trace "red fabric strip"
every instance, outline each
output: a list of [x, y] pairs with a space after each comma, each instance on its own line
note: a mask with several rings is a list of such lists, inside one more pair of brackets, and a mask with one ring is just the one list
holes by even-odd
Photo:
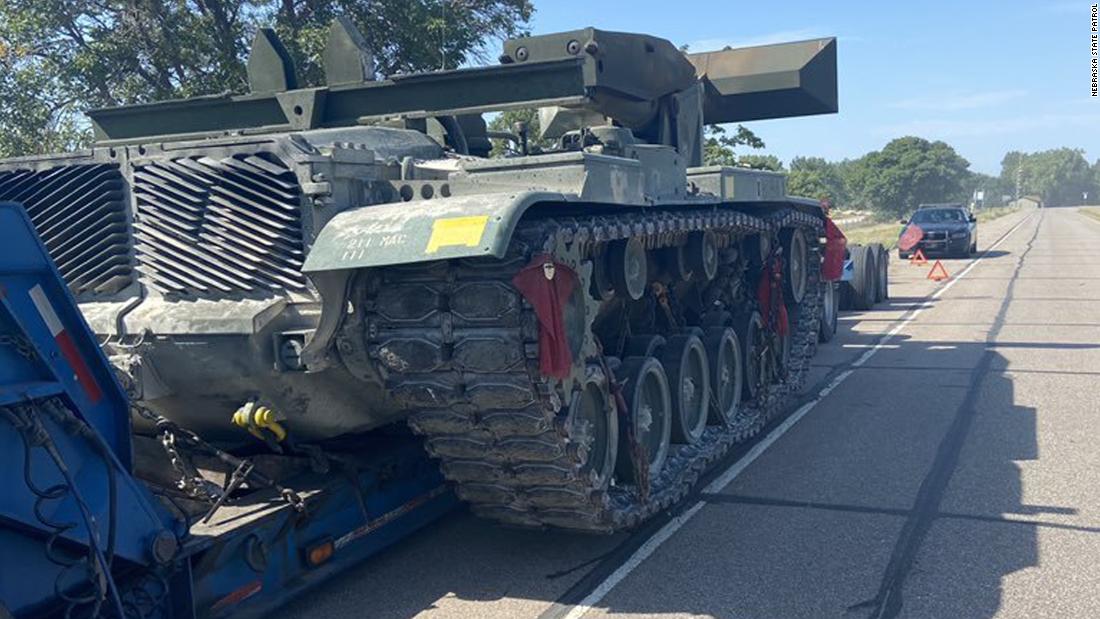
[[843, 233], [830, 218], [826, 218], [825, 227], [826, 242], [824, 256], [821, 271], [822, 278], [827, 281], [837, 281], [842, 277], [844, 265], [847, 240]]
[[765, 268], [758, 283], [757, 298], [766, 327], [781, 336], [787, 335], [789, 329], [788, 316], [786, 306], [783, 300], [782, 283], [782, 262], [781, 258], [775, 258], [769, 267]]
[[63, 355], [73, 369], [79, 382], [92, 404], [96, 403], [102, 398], [102, 392], [98, 384], [80, 355], [74, 343], [64, 329], [55, 336], [55, 340], [60, 348]]
[[566, 265], [554, 261], [549, 254], [539, 254], [513, 278], [512, 282], [534, 309], [539, 321], [539, 338], [540, 372], [545, 375], [560, 378], [568, 376], [572, 366], [572, 356], [564, 326], [564, 308], [577, 283], [576, 273]]

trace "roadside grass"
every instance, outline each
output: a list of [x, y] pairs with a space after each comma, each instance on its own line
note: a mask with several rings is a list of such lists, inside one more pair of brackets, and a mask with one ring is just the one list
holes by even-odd
[[[880, 243], [888, 250], [896, 247], [898, 236], [902, 228], [901, 224], [895, 223], [875, 223], [868, 225], [861, 225], [848, 228], [842, 228], [850, 244], [856, 244], [865, 245], [873, 243]], [[1007, 215], [1017, 211], [1021, 207], [1004, 206], [1006, 207], [995, 207], [981, 210], [976, 213], [979, 223], [991, 221]], [[1100, 220], [1100, 207], [1090, 213], [1085, 213]], [[1087, 209], [1079, 209], [1083, 212]]]
[[1086, 207], [1077, 209], [1079, 213], [1100, 221], [1100, 207]]
[[888, 249], [892, 249], [896, 245], [897, 239], [902, 227], [900, 224], [895, 223], [891, 224], [875, 224], [867, 226], [862, 226], [843, 230], [848, 240], [849, 244], [867, 245], [873, 243], [880, 243]]
[[1021, 206], [1006, 206], [1002, 207], [995, 207], [977, 211], [977, 218], [979, 223], [993, 220], [1020, 210]]

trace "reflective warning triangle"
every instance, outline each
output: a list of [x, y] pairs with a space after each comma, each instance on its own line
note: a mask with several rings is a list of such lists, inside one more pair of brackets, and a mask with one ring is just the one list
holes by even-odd
[[924, 266], [928, 264], [927, 260], [921, 249], [917, 249], [915, 253], [911, 255], [910, 260], [910, 264], [916, 266]]
[[927, 277], [927, 278], [937, 282], [945, 280], [949, 278], [949, 275], [944, 266], [940, 260], [936, 260], [931, 269]]

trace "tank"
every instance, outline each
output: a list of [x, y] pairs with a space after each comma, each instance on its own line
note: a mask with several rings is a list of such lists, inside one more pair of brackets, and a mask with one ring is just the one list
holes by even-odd
[[[271, 30], [258, 32], [248, 64], [250, 92], [89, 111], [96, 141], [88, 151], [0, 162], [0, 199], [23, 202], [56, 264], [140, 406], [233, 450], [263, 451], [258, 432], [233, 425], [234, 413], [263, 410], [281, 434], [322, 451], [354, 449], [361, 433], [408, 424], [474, 512], [505, 523], [607, 532], [630, 527], [685, 497], [707, 466], [760, 429], [793, 399], [816, 348], [824, 283], [820, 274], [824, 216], [816, 201], [787, 196], [783, 175], [740, 168], [701, 167], [706, 124], [836, 112], [836, 43], [833, 38], [688, 55], [661, 38], [589, 29], [508, 40], [496, 66], [378, 78], [360, 34], [345, 20], [337, 20], [324, 53], [327, 85], [299, 89], [287, 54]], [[488, 132], [485, 115], [516, 108], [539, 108], [542, 150], [522, 126], [513, 133]], [[494, 138], [507, 145], [503, 156], [489, 157]], [[145, 416], [134, 418], [137, 432], [151, 432]]]

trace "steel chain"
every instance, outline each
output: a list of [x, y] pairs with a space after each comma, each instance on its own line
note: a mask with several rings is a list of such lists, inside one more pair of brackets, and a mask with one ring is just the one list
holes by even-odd
[[15, 348], [16, 352], [29, 360], [34, 360], [38, 355], [28, 339], [20, 335], [5, 333], [0, 335], [0, 346], [10, 346]]

